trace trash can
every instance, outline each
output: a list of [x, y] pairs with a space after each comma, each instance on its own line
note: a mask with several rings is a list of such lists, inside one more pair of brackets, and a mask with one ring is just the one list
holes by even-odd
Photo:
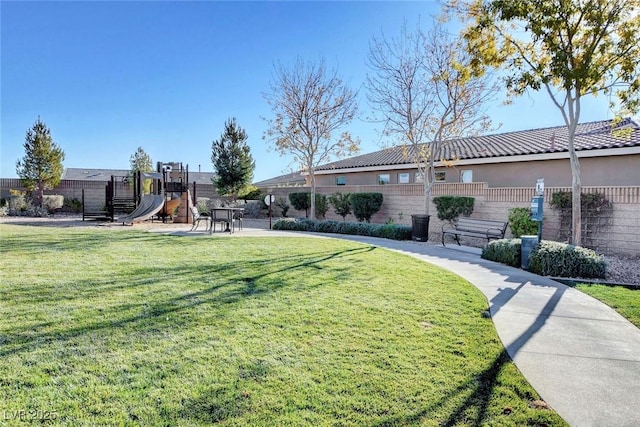
[[429, 223], [430, 215], [421, 214], [412, 215], [412, 239], [415, 241], [427, 241], [429, 233]]
[[537, 235], [522, 235], [521, 238], [521, 268], [528, 269], [529, 261], [529, 256], [538, 243], [539, 243]]

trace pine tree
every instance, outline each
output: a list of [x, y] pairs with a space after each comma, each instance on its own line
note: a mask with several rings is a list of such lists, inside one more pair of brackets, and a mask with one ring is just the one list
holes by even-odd
[[[130, 168], [131, 166], [130, 175], [130, 182], [133, 182], [133, 177], [135, 176], [135, 172], [139, 171], [142, 172], [152, 172], [154, 171], [151, 157], [145, 151], [142, 147], [138, 147], [135, 153], [131, 155], [130, 160]], [[143, 181], [143, 193], [146, 194], [152, 193], [151, 192], [152, 179], [147, 179]]]
[[225, 129], [219, 140], [212, 141], [212, 154], [211, 158], [216, 175], [213, 181], [219, 194], [225, 196], [230, 196], [235, 200], [240, 191], [252, 182], [255, 163], [250, 153], [250, 147], [246, 144], [248, 137], [244, 129], [237, 125], [236, 118], [231, 118], [225, 124]]
[[53, 140], [49, 128], [41, 120], [39, 116], [32, 128], [27, 131], [24, 144], [25, 156], [16, 162], [16, 170], [17, 174], [21, 179], [24, 186], [30, 191], [38, 190], [38, 205], [42, 207], [43, 193], [45, 189], [51, 189], [58, 185], [61, 179], [63, 172], [63, 167], [62, 162], [65, 157], [63, 150], [56, 145]]

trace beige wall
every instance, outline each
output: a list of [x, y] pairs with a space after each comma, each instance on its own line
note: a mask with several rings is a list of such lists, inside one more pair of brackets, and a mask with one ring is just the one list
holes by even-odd
[[[640, 186], [618, 187], [606, 187], [584, 187], [583, 192], [602, 192], [612, 204], [612, 215], [609, 221], [609, 226], [592, 231], [588, 246], [602, 253], [614, 253], [637, 257], [640, 253]], [[516, 207], [528, 207], [535, 191], [533, 187], [517, 187], [491, 188], [485, 183], [473, 183], [467, 184], [454, 183], [434, 185], [433, 195], [464, 195], [474, 197], [475, 201], [472, 217], [507, 221], [509, 209]], [[350, 186], [325, 186], [317, 188], [318, 193], [327, 195], [337, 192], [345, 193], [366, 192], [382, 192], [384, 199], [382, 209], [372, 217], [372, 223], [384, 223], [391, 219], [394, 223], [411, 225], [411, 214], [423, 213], [424, 198], [422, 185], [397, 185]], [[543, 239], [562, 241], [562, 236], [567, 235], [568, 230], [560, 230], [560, 213], [550, 206], [551, 195], [558, 191], [569, 191], [569, 187], [545, 187]], [[435, 206], [431, 203], [430, 212], [430, 241], [440, 242], [443, 222], [438, 219]], [[287, 200], [289, 192], [309, 191], [309, 189], [293, 188], [272, 188], [264, 190]], [[484, 242], [479, 239], [466, 239], [465, 244], [480, 247]], [[304, 217], [305, 213], [290, 208], [288, 217]], [[327, 219], [342, 220], [330, 207]], [[356, 220], [351, 214], [346, 219], [351, 222]], [[511, 237], [509, 229], [506, 237]], [[274, 212], [276, 216], [280, 213]]]
[[[584, 186], [583, 192], [602, 192], [612, 205], [611, 215], [606, 226], [591, 231], [590, 246], [602, 253], [617, 253], [636, 257], [640, 255], [640, 183], [632, 186]], [[471, 196], [475, 198], [475, 205], [472, 217], [507, 221], [509, 209], [516, 207], [528, 207], [534, 194], [533, 184], [527, 187], [510, 187], [492, 188], [488, 184], [475, 182], [467, 184], [454, 183], [436, 184], [433, 189], [433, 196], [450, 195]], [[328, 195], [334, 193], [383, 192], [384, 200], [382, 208], [371, 220], [375, 223], [383, 223], [391, 220], [395, 223], [411, 225], [411, 214], [423, 213], [424, 198], [422, 184], [399, 185], [379, 185], [318, 186], [318, 193]], [[58, 188], [45, 192], [49, 194], [61, 194], [66, 198], [80, 198], [84, 187], [87, 210], [101, 209], [104, 204], [105, 192], [105, 183], [81, 181], [63, 181]], [[561, 230], [560, 213], [550, 207], [551, 194], [558, 191], [570, 191], [569, 187], [554, 187], [546, 184], [545, 191], [543, 238], [550, 240], [562, 240], [562, 236], [567, 234], [569, 230]], [[437, 219], [435, 206], [431, 204], [430, 240], [439, 242], [443, 223]], [[266, 193], [270, 193], [288, 200], [288, 193], [309, 191], [309, 188], [293, 187], [294, 188], [277, 187], [262, 189]], [[0, 179], [0, 196], [4, 198], [8, 197], [10, 189], [22, 189], [19, 179]], [[211, 185], [197, 185], [197, 193], [198, 197], [217, 197]], [[466, 244], [478, 246], [484, 243], [480, 239], [469, 239]], [[288, 216], [295, 217], [304, 216], [304, 212], [298, 212], [291, 208]], [[330, 208], [326, 219], [341, 220]], [[354, 221], [352, 214], [347, 220]], [[119, 191], [128, 191], [123, 186]]]
[[[473, 182], [485, 182], [491, 187], [532, 187], [538, 178], [544, 178], [546, 186], [570, 186], [572, 179], [571, 169], [568, 159], [556, 160], [521, 161], [517, 162], [467, 165], [460, 164], [449, 168], [439, 168], [435, 170], [445, 173], [445, 183], [460, 183], [460, 175], [462, 170], [471, 170], [473, 175]], [[640, 155], [634, 155], [580, 158], [582, 185], [587, 186], [629, 186], [640, 185]], [[378, 174], [390, 174], [391, 184], [398, 184], [398, 173], [408, 172], [410, 176], [410, 183], [415, 183], [414, 176], [417, 169], [394, 169], [396, 170], [344, 173], [316, 174], [316, 182], [318, 186], [331, 186], [336, 185], [336, 176], [345, 177], [347, 185], [377, 185]]]

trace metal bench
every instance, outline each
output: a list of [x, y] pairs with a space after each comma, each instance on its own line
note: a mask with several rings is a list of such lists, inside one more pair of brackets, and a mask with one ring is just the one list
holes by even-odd
[[459, 218], [453, 226], [453, 228], [445, 228], [448, 224], [443, 225], [442, 232], [442, 244], [445, 245], [445, 235], [451, 235], [460, 246], [460, 236], [480, 238], [486, 238], [488, 242], [492, 239], [500, 239], [504, 238], [508, 222], [502, 221], [465, 218]]

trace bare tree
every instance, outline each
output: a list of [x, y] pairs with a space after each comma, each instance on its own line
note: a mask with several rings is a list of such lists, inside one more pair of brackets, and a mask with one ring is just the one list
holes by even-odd
[[470, 57], [462, 47], [462, 40], [447, 33], [440, 23], [435, 23], [429, 32], [423, 32], [418, 24], [415, 31], [409, 31], [405, 23], [401, 28], [399, 36], [388, 38], [383, 35], [371, 39], [367, 64], [370, 70], [366, 82], [368, 100], [374, 111], [375, 119], [384, 124], [383, 135], [390, 138], [394, 146], [400, 146], [405, 157], [415, 165], [424, 178], [424, 213], [429, 215], [432, 187], [435, 181], [435, 163], [444, 159], [443, 147], [449, 140], [486, 131], [492, 125], [483, 106], [497, 93], [497, 86], [481, 69], [472, 66]]
[[270, 93], [264, 95], [275, 117], [267, 120], [269, 126], [263, 137], [271, 142], [281, 155], [293, 155], [293, 160], [303, 170], [308, 172], [311, 186], [311, 218], [315, 218], [315, 168], [321, 164], [359, 152], [359, 140], [353, 139], [348, 132], [336, 133], [354, 119], [358, 108], [356, 99], [357, 94], [344, 83], [335, 70], [327, 71], [324, 59], [316, 64], [298, 58], [292, 67], [287, 67], [279, 63], [275, 65]]

